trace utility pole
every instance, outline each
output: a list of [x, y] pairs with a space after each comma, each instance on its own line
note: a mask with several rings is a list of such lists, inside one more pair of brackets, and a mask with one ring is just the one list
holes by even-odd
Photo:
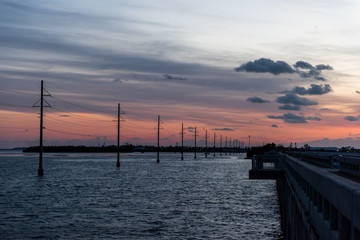
[[197, 158], [196, 153], [196, 145], [197, 139], [196, 141], [197, 133], [197, 129], [195, 126], [195, 142], [194, 155], [194, 159], [196, 159]]
[[121, 115], [126, 113], [121, 112], [120, 102], [119, 104], [118, 102], [118, 109], [117, 124], [117, 128], [118, 126], [117, 131], [117, 162], [116, 166], [119, 167], [120, 167], [120, 131], [121, 125], [120, 127], [120, 122], [121, 122], [125, 120], [121, 119]]
[[233, 139], [233, 147], [235, 152], [233, 153], [236, 154], [236, 141], [237, 140]]
[[227, 155], [227, 137], [226, 135], [225, 142], [225, 155]]
[[205, 158], [207, 158], [207, 142], [208, 138], [207, 131], [206, 129], [205, 143]]
[[215, 154], [216, 140], [216, 133], [214, 131], [214, 156], [215, 158]]
[[118, 103], [118, 107], [117, 126], [118, 127], [117, 130], [117, 162], [116, 166], [119, 167], [120, 167], [120, 103]]
[[220, 156], [222, 156], [222, 133], [220, 136]]
[[250, 144], [250, 140], [251, 136], [249, 134], [249, 150], [251, 145]]
[[[39, 156], [39, 163], [38, 176], [43, 176], [44, 173], [43, 168], [43, 126], [43, 108], [46, 107], [51, 107], [49, 103], [44, 99], [44, 96], [50, 96], [52, 95], [45, 89], [44, 88], [43, 84], [43, 80], [41, 80], [41, 98], [32, 106], [35, 107], [40, 107], [40, 137]], [[40, 106], [37, 106], [37, 102], [38, 104], [40, 101]], [[44, 89], [47, 94], [45, 95], [44, 94]], [[47, 105], [45, 107], [44, 105], [44, 101]]]
[[158, 131], [157, 140], [157, 163], [161, 162], [160, 161], [159, 156], [160, 146], [159, 142], [160, 144], [160, 115], [158, 115], [158, 129], [157, 133]]
[[43, 176], [44, 173], [42, 165], [43, 161], [43, 99], [43, 80], [41, 80], [41, 91], [40, 108], [40, 142], [39, 159], [39, 163], [38, 176]]
[[184, 130], [183, 126], [183, 122], [182, 125], [182, 129], [181, 133], [182, 135], [181, 140], [182, 144], [181, 153], [181, 160], [184, 160], [183, 154], [184, 154], [183, 137], [184, 133], [183, 130]]
[[232, 139], [230, 138], [229, 142], [230, 154], [229, 152], [230, 156], [232, 152], [232, 146], [231, 148], [232, 144], [231, 146]]

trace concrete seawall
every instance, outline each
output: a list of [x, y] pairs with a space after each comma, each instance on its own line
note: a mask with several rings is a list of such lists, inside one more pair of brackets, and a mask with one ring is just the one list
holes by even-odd
[[[281, 154], [272, 154], [270, 157], [262, 156], [260, 161], [269, 162], [269, 159], [277, 159], [274, 165], [273, 173], [269, 175], [270, 169], [258, 169], [259, 161], [253, 161], [253, 168], [249, 174], [250, 178], [257, 178], [263, 171], [266, 175], [272, 176], [271, 179], [277, 179], [278, 192], [282, 222], [282, 226], [285, 239], [352, 239], [350, 240], [360, 239], [360, 183], [340, 176], [338, 169], [324, 168], [318, 167], [300, 160], [296, 158]], [[275, 178], [272, 175], [279, 171], [279, 175]]]

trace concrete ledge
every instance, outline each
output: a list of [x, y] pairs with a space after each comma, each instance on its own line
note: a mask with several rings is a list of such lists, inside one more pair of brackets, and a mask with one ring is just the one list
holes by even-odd
[[249, 179], [274, 179], [274, 180], [282, 178], [284, 174], [284, 172], [283, 170], [273, 169], [267, 169], [255, 170], [253, 169], [249, 171]]

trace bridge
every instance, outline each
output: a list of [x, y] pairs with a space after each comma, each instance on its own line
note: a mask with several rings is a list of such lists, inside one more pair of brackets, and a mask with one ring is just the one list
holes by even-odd
[[252, 168], [249, 172], [249, 179], [276, 179], [280, 207], [281, 219], [281, 224], [285, 239], [332, 239], [336, 240], [348, 239], [353, 240], [360, 239], [360, 155], [332, 153], [296, 152], [285, 154], [277, 152], [269, 152], [262, 155], [253, 156], [252, 163]]

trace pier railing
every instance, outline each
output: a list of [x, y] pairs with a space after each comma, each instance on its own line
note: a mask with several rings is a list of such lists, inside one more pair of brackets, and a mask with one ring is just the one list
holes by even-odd
[[278, 152], [273, 151], [275, 152], [268, 152], [263, 155], [254, 155], [252, 159], [252, 169], [255, 170], [282, 170], [284, 166], [284, 163], [286, 155]]

